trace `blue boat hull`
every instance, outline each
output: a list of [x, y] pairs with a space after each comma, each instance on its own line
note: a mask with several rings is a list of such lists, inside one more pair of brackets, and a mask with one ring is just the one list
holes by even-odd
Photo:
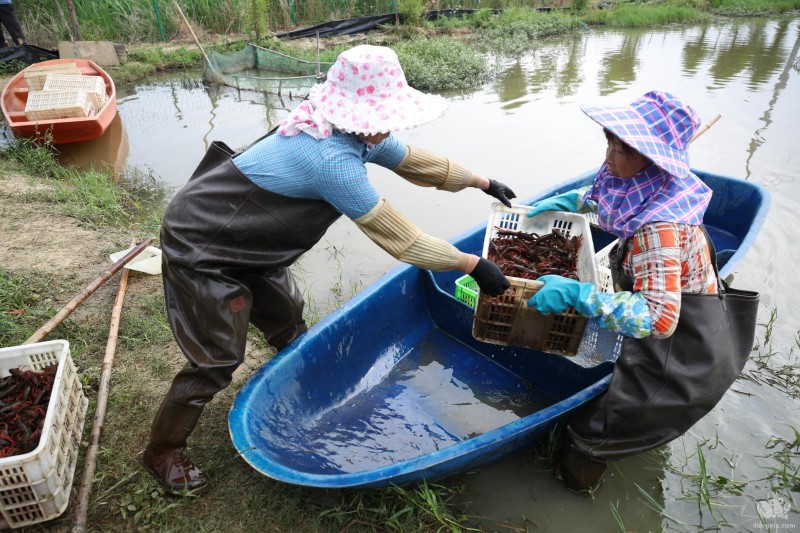
[[[433, 273], [404, 265], [392, 271], [315, 326], [255, 373], [238, 393], [229, 416], [229, 427], [234, 446], [251, 466], [271, 478], [294, 484], [322, 487], [376, 487], [444, 477], [476, 468], [535, 444], [562, 418], [606, 390], [613, 368], [612, 344], [605, 347], [599, 363], [585, 368], [566, 357], [478, 342], [471, 336], [472, 309], [453, 297], [458, 272]], [[720, 254], [721, 275], [728, 275], [753, 243], [765, 219], [770, 196], [759, 185], [697, 171], [716, 193], [705, 219]], [[451, 240], [459, 249], [481, 255], [486, 224], [478, 226]], [[595, 174], [590, 172], [522, 202], [527, 203], [588, 183]], [[593, 228], [593, 239], [598, 250], [613, 240], [612, 236]]]

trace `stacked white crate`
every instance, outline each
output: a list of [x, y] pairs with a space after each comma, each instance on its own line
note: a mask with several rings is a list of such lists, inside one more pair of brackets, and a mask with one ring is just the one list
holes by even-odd
[[50, 74], [82, 75], [79, 67], [74, 63], [63, 63], [65, 64], [47, 65], [32, 65], [26, 68], [24, 72], [24, 77], [30, 91], [39, 91], [43, 90], [46, 78]]
[[57, 74], [50, 74], [46, 78], [42, 91], [49, 92], [65, 92], [76, 91], [85, 92], [93, 103], [95, 112], [101, 109], [106, 101], [106, 88], [104, 79], [100, 76], [92, 76]]
[[106, 102], [106, 90], [105, 81], [101, 76], [83, 75], [75, 63], [38, 67], [34, 65], [25, 70], [25, 77], [29, 91], [25, 109], [26, 119], [31, 120], [52, 120], [66, 118], [81, 118], [91, 116], [101, 109]]

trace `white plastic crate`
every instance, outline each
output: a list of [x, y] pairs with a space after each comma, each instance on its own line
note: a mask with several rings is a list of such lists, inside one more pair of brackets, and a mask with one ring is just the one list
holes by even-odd
[[81, 75], [80, 68], [74, 63], [62, 63], [64, 64], [46, 65], [42, 65], [34, 64], [28, 67], [23, 71], [26, 82], [30, 90], [41, 91], [43, 89], [47, 75], [56, 73], [58, 74]]
[[89, 117], [94, 111], [94, 105], [85, 91], [66, 91], [62, 92], [48, 91], [31, 91], [28, 96], [25, 111], [26, 116], [29, 121], [40, 120], [49, 120], [65, 118]]
[[619, 240], [617, 239], [595, 254], [595, 262], [597, 266], [598, 274], [598, 279], [597, 286], [601, 291], [611, 293], [615, 292], [612, 279], [610, 264], [610, 252]]
[[[544, 315], [527, 306], [527, 300], [542, 287], [543, 283], [539, 281], [507, 276], [511, 286], [503, 295], [492, 297], [478, 293], [477, 304], [473, 321], [473, 335], [476, 339], [490, 343], [528, 348], [555, 354], [574, 355], [577, 351], [588, 320], [571, 308], [560, 314]], [[577, 259], [577, 276], [581, 282], [598, 283], [599, 275], [595, 264], [594, 249], [588, 220], [583, 215], [553, 211], [544, 212], [531, 218], [526, 216], [531, 206], [514, 205], [510, 208], [496, 202], [492, 206], [493, 211], [488, 222], [482, 256], [488, 258], [489, 244], [500, 230], [518, 231], [543, 235], [557, 229], [567, 237], [581, 236], [582, 240]]]
[[105, 80], [100, 76], [92, 76], [57, 74], [47, 74], [43, 88], [43, 91], [79, 91], [86, 92], [92, 101], [95, 110], [100, 110], [106, 102], [106, 89]]
[[39, 442], [36, 448], [31, 452], [0, 459], [0, 529], [26, 526], [57, 518], [68, 506], [88, 401], [83, 393], [76, 369], [69, 352], [68, 341], [57, 340], [0, 349], [0, 376], [4, 377], [10, 374], [9, 369], [20, 367], [38, 371], [55, 364], [58, 366]]

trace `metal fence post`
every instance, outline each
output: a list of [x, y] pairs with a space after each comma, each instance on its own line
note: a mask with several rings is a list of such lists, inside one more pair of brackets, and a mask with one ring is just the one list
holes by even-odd
[[162, 41], [166, 41], [165, 33], [163, 24], [161, 19], [160, 12], [158, 7], [157, 0], [152, 0], [152, 2], [161, 39]]

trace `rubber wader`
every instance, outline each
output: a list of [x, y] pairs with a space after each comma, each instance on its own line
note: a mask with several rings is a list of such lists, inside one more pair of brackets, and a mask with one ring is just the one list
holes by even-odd
[[[571, 490], [588, 491], [601, 481], [606, 468], [606, 461], [619, 459], [654, 449], [679, 437], [712, 409], [739, 375], [753, 347], [758, 299], [757, 295], [745, 304], [745, 314], [752, 316], [746, 327], [731, 327], [743, 321], [732, 320], [728, 310], [718, 294], [696, 294], [682, 293], [678, 325], [673, 335], [665, 339], [646, 338], [642, 339], [624, 338], [621, 354], [616, 363], [608, 390], [572, 418], [566, 427], [560, 466], [561, 477]], [[632, 290], [634, 281], [622, 274], [621, 263], [630, 242], [626, 241], [622, 248], [616, 247], [612, 250], [612, 277], [617, 290]], [[712, 241], [706, 233], [712, 261], [716, 268], [716, 259]]]
[[163, 220], [161, 239], [163, 260], [162, 271], [168, 319], [176, 341], [188, 361], [175, 377], [152, 425], [150, 442], [144, 454], [144, 464], [167, 489], [177, 491], [188, 489], [197, 492], [207, 484], [207, 477], [183, 455], [183, 449], [207, 402], [230, 383], [233, 373], [243, 360], [248, 326], [251, 322], [262, 331], [270, 344], [279, 351], [307, 329], [302, 316], [304, 301], [288, 268], [301, 255], [317, 243], [328, 228], [342, 214], [324, 201], [289, 198], [265, 191], [252, 184], [233, 164], [234, 152], [221, 142], [214, 142], [190, 179], [169, 204]]

